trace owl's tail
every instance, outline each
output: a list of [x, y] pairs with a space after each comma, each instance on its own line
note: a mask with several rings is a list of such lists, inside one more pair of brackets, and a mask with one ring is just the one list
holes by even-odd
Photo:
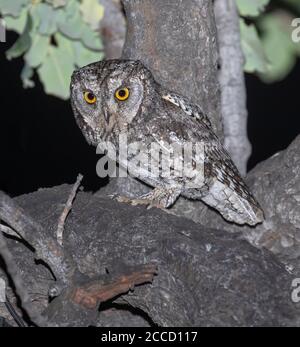
[[215, 179], [210, 186], [208, 194], [201, 199], [210, 206], [219, 211], [224, 218], [228, 221], [233, 222], [240, 225], [247, 224], [251, 226], [264, 222], [264, 215], [263, 211], [259, 205], [256, 201], [252, 196], [250, 192], [246, 191], [239, 191], [230, 186], [227, 185], [219, 180]]

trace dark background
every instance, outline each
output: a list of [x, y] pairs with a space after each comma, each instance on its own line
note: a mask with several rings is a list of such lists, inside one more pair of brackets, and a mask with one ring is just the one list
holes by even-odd
[[[20, 78], [20, 74], [23, 64], [23, 58], [10, 61], [6, 60], [4, 52], [13, 44], [17, 37], [14, 33], [8, 31], [6, 43], [0, 43], [0, 63], [1, 69], [0, 100], [1, 104], [0, 115], [0, 188], [13, 196], [34, 191], [41, 187], [50, 187], [56, 185], [75, 182], [77, 174], [81, 172], [85, 177], [83, 183], [86, 190], [97, 190], [103, 182], [96, 176], [95, 168], [98, 157], [95, 153], [95, 148], [88, 146], [75, 122], [69, 102], [45, 94], [39, 80], [35, 78], [36, 88], [24, 90]], [[253, 168], [257, 163], [286, 148], [300, 132], [300, 95], [298, 86], [300, 73], [300, 61], [289, 76], [284, 81], [270, 85], [263, 84], [256, 76], [247, 75], [248, 103], [249, 116], [248, 127], [248, 134], [253, 147], [253, 152], [249, 162], [249, 169]]]

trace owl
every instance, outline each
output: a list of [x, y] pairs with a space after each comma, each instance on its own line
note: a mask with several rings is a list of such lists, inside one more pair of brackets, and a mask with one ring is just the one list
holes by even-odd
[[[130, 174], [152, 187], [152, 191], [135, 199], [119, 197], [119, 201], [129, 202], [134, 205], [143, 204], [165, 208], [171, 207], [180, 196], [194, 200], [200, 200], [220, 213], [227, 221], [242, 225], [247, 224], [253, 226], [263, 221], [264, 217], [262, 209], [250, 192], [229, 155], [214, 132], [210, 121], [199, 105], [193, 104], [186, 98], [169, 90], [156, 82], [150, 70], [139, 61], [121, 60], [109, 60], [94, 63], [74, 71], [71, 81], [71, 102], [76, 121], [88, 143], [97, 147], [100, 143], [111, 143], [118, 154], [110, 156]], [[131, 149], [125, 157], [120, 155], [124, 143], [120, 145], [120, 138], [126, 138], [126, 145]], [[189, 163], [187, 170], [181, 170], [184, 161]]]

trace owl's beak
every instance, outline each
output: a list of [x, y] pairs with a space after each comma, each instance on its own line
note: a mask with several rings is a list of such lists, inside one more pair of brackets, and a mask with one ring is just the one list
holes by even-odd
[[109, 124], [110, 115], [109, 114], [106, 109], [103, 110], [104, 116], [104, 118], [107, 124]]

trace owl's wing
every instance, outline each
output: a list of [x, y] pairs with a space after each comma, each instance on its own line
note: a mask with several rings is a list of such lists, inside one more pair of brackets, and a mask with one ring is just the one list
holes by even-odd
[[254, 198], [247, 187], [230, 157], [228, 153], [224, 148], [218, 138], [214, 133], [210, 121], [199, 106], [190, 103], [188, 100], [177, 94], [169, 92], [162, 93], [163, 99], [178, 107], [193, 119], [200, 125], [199, 136], [204, 143], [205, 153], [204, 171], [205, 179], [209, 188], [206, 195], [201, 198], [205, 203], [219, 211], [226, 220], [239, 224], [255, 225], [264, 221], [264, 214], [259, 204]]
[[263, 222], [264, 218], [263, 210], [253, 196], [244, 182], [226, 150], [224, 148], [216, 136], [214, 136], [214, 140], [211, 142], [205, 145], [205, 176], [210, 178], [208, 194], [202, 198], [203, 201], [220, 212], [226, 220], [240, 224], [256, 225], [257, 224]]
[[209, 119], [198, 105], [194, 104], [193, 104], [187, 99], [175, 93], [171, 92], [165, 92], [161, 94], [163, 99], [180, 108], [189, 116], [203, 123], [209, 127], [211, 127], [211, 123]]

